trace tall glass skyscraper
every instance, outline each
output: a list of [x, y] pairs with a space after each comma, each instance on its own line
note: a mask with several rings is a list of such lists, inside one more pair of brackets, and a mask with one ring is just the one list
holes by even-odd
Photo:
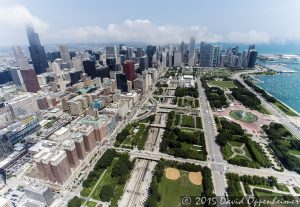
[[195, 62], [195, 38], [193, 37], [190, 39], [189, 52], [188, 66], [194, 66]]
[[28, 26], [26, 27], [27, 33], [27, 35], [29, 43], [29, 49], [30, 53], [34, 68], [37, 74], [40, 74], [46, 72], [47, 67], [48, 69], [48, 64], [44, 48], [45, 47], [41, 46], [40, 40], [38, 34], [36, 33], [35, 32], [32, 26]]

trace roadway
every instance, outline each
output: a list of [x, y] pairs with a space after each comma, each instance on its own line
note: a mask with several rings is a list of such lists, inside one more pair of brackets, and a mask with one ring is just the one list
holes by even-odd
[[299, 140], [300, 137], [300, 131], [298, 128], [297, 124], [295, 124], [291, 118], [286, 115], [279, 109], [271, 103], [267, 102], [259, 93], [255, 92], [252, 88], [248, 86], [240, 76], [242, 74], [249, 74], [254, 73], [259, 71], [256, 70], [252, 71], [242, 72], [234, 74], [234, 78], [240, 81], [248, 90], [252, 92], [260, 99], [263, 106], [269, 111], [270, 111], [275, 118], [288, 129], [289, 129], [291, 133], [295, 135]]
[[202, 87], [199, 77], [197, 77], [196, 80], [198, 84], [199, 91], [200, 111], [200, 115], [202, 118], [203, 127], [208, 156], [208, 161], [207, 159], [208, 164], [211, 168], [212, 172], [212, 176], [214, 185], [215, 193], [218, 196], [223, 196], [226, 194], [226, 190], [227, 184], [226, 186], [225, 169], [225, 163], [223, 159], [219, 145], [215, 142], [215, 138], [217, 134], [217, 130], [215, 124], [212, 112], [206, 97], [205, 91]]

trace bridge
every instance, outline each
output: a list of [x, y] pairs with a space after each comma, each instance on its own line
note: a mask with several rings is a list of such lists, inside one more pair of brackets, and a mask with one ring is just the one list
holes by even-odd
[[148, 124], [152, 127], [159, 128], [164, 128], [167, 126], [164, 124]]
[[149, 151], [145, 150], [133, 150], [129, 149], [119, 148], [114, 147], [115, 150], [121, 152], [125, 152], [129, 153], [132, 158], [137, 158], [155, 161], [159, 161], [161, 159], [169, 160], [171, 161], [175, 161], [183, 163], [192, 163], [198, 165], [204, 166], [208, 166], [208, 163], [205, 161], [196, 160], [192, 159], [187, 159], [178, 157], [174, 157], [174, 156], [158, 152]]

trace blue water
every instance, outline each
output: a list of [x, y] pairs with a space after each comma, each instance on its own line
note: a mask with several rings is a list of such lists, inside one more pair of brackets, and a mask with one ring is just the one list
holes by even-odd
[[256, 84], [261, 87], [276, 98], [292, 108], [296, 111], [300, 113], [300, 62], [287, 63], [286, 61], [285, 60], [285, 64], [289, 65], [287, 67], [297, 72], [293, 73], [282, 73], [274, 75], [264, 75], [256, 76], [256, 78], [262, 81]]

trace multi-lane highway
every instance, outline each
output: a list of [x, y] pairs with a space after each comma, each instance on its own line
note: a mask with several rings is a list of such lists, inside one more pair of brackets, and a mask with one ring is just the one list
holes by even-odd
[[218, 196], [224, 196], [226, 193], [226, 189], [225, 168], [225, 163], [219, 147], [215, 141], [215, 138], [217, 134], [217, 130], [215, 124], [212, 112], [206, 97], [204, 90], [201, 85], [199, 77], [195, 80], [197, 81], [199, 90], [200, 112], [199, 112], [202, 118], [203, 127], [207, 149], [208, 155], [208, 161], [207, 159], [208, 164], [211, 168], [212, 172], [212, 176], [214, 185], [215, 193]]

